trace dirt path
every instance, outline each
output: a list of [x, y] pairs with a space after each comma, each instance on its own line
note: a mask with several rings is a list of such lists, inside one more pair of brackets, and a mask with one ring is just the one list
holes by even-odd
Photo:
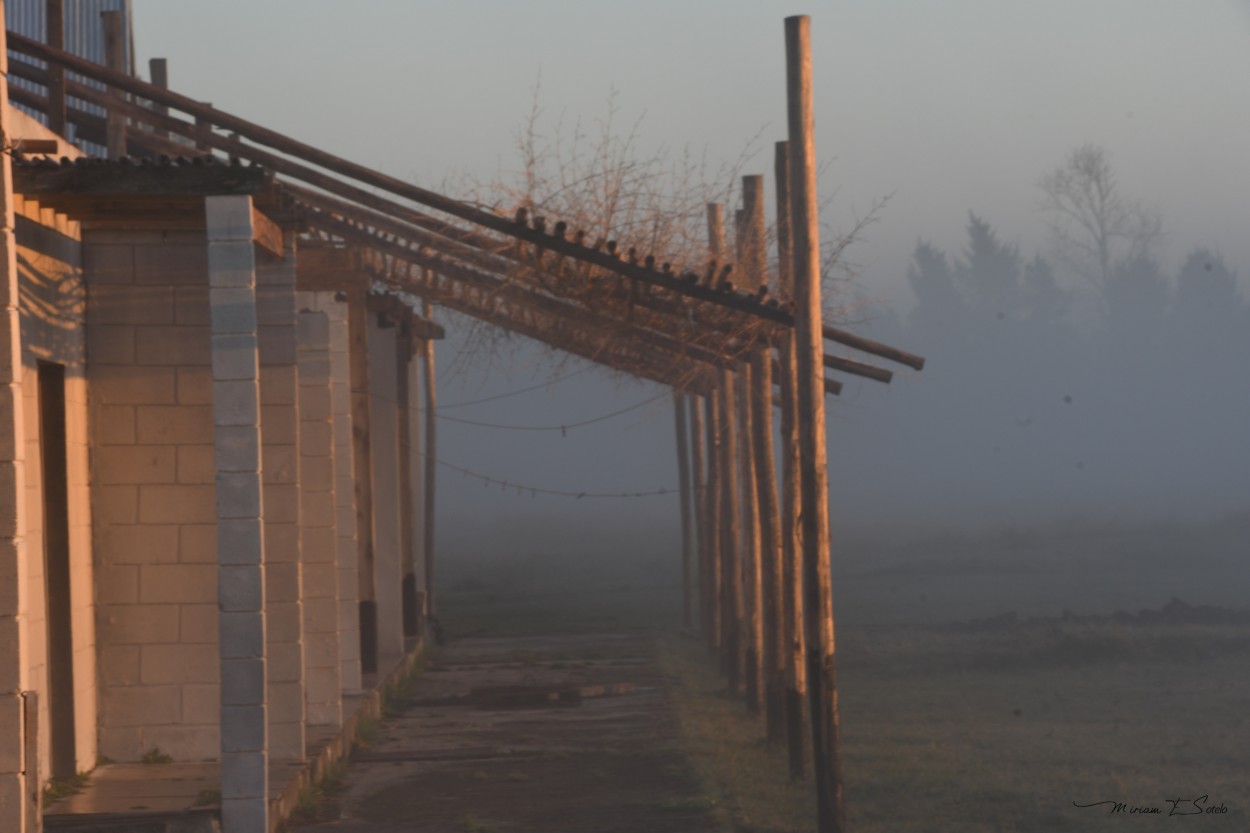
[[653, 643], [645, 637], [599, 635], [502, 639], [468, 639], [441, 647], [413, 690], [414, 703], [400, 716], [385, 720], [375, 744], [352, 761], [338, 821], [294, 828], [305, 833], [331, 830], [344, 833], [487, 833], [570, 833], [574, 831], [636, 833], [710, 833], [718, 828], [677, 743], [674, 719], [655, 660]]

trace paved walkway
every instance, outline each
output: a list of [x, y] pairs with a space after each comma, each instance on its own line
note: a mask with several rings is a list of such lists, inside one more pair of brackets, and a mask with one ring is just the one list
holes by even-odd
[[348, 774], [348, 789], [339, 797], [338, 820], [294, 828], [302, 833], [515, 833], [709, 833], [718, 829], [676, 742], [676, 726], [649, 638], [611, 635], [500, 639], [465, 639], [437, 650], [426, 672], [417, 678], [411, 705], [399, 716], [384, 720], [377, 740], [368, 751], [354, 758]]

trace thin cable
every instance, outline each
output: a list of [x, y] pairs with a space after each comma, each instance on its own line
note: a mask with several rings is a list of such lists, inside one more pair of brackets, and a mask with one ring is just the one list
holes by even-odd
[[[480, 480], [487, 486], [496, 485], [503, 491], [515, 490], [519, 496], [528, 493], [532, 496], [542, 495], [564, 497], [577, 499], [588, 498], [604, 498], [608, 499], [639, 498], [675, 494], [680, 491], [675, 488], [663, 488], [651, 490], [631, 492], [579, 492], [551, 489], [520, 484], [485, 475], [435, 458], [434, 462], [439, 465], [468, 477]], [[418, 455], [425, 457], [424, 453], [417, 451]], [[697, 491], [694, 487], [690, 491]]]
[[666, 391], [658, 395], [626, 408], [584, 421], [559, 425], [533, 426], [523, 426], [491, 423], [466, 419], [444, 415], [440, 413], [436, 414], [437, 418], [461, 424], [488, 428], [525, 431], [559, 431], [564, 434], [568, 429], [581, 427], [597, 423], [637, 410], [661, 399], [669, 397], [670, 393]]
[[446, 405], [439, 405], [437, 410], [445, 410], [470, 406], [498, 400], [538, 390], [563, 381], [593, 369], [589, 367], [585, 367], [563, 376], [558, 377], [539, 384], [510, 392], [480, 399]]

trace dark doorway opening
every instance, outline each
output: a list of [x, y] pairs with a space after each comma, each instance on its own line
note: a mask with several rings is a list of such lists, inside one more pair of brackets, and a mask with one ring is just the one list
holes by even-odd
[[71, 576], [69, 537], [67, 449], [65, 389], [65, 370], [62, 365], [40, 362], [38, 366], [39, 420], [43, 501], [47, 639], [48, 703], [51, 758], [49, 774], [55, 778], [76, 775]]

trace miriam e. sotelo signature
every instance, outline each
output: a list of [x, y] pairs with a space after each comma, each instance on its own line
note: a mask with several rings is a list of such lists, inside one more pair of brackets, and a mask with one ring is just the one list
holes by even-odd
[[1139, 806], [1113, 800], [1109, 800], [1083, 804], [1075, 801], [1072, 802], [1075, 807], [1082, 808], [1100, 807], [1109, 805], [1109, 814], [1152, 814], [1172, 816], [1215, 814], [1227, 813], [1228, 809], [1222, 802], [1217, 805], [1212, 803], [1206, 794], [1192, 799], [1181, 798], [1164, 800], [1167, 807], [1143, 805]]

